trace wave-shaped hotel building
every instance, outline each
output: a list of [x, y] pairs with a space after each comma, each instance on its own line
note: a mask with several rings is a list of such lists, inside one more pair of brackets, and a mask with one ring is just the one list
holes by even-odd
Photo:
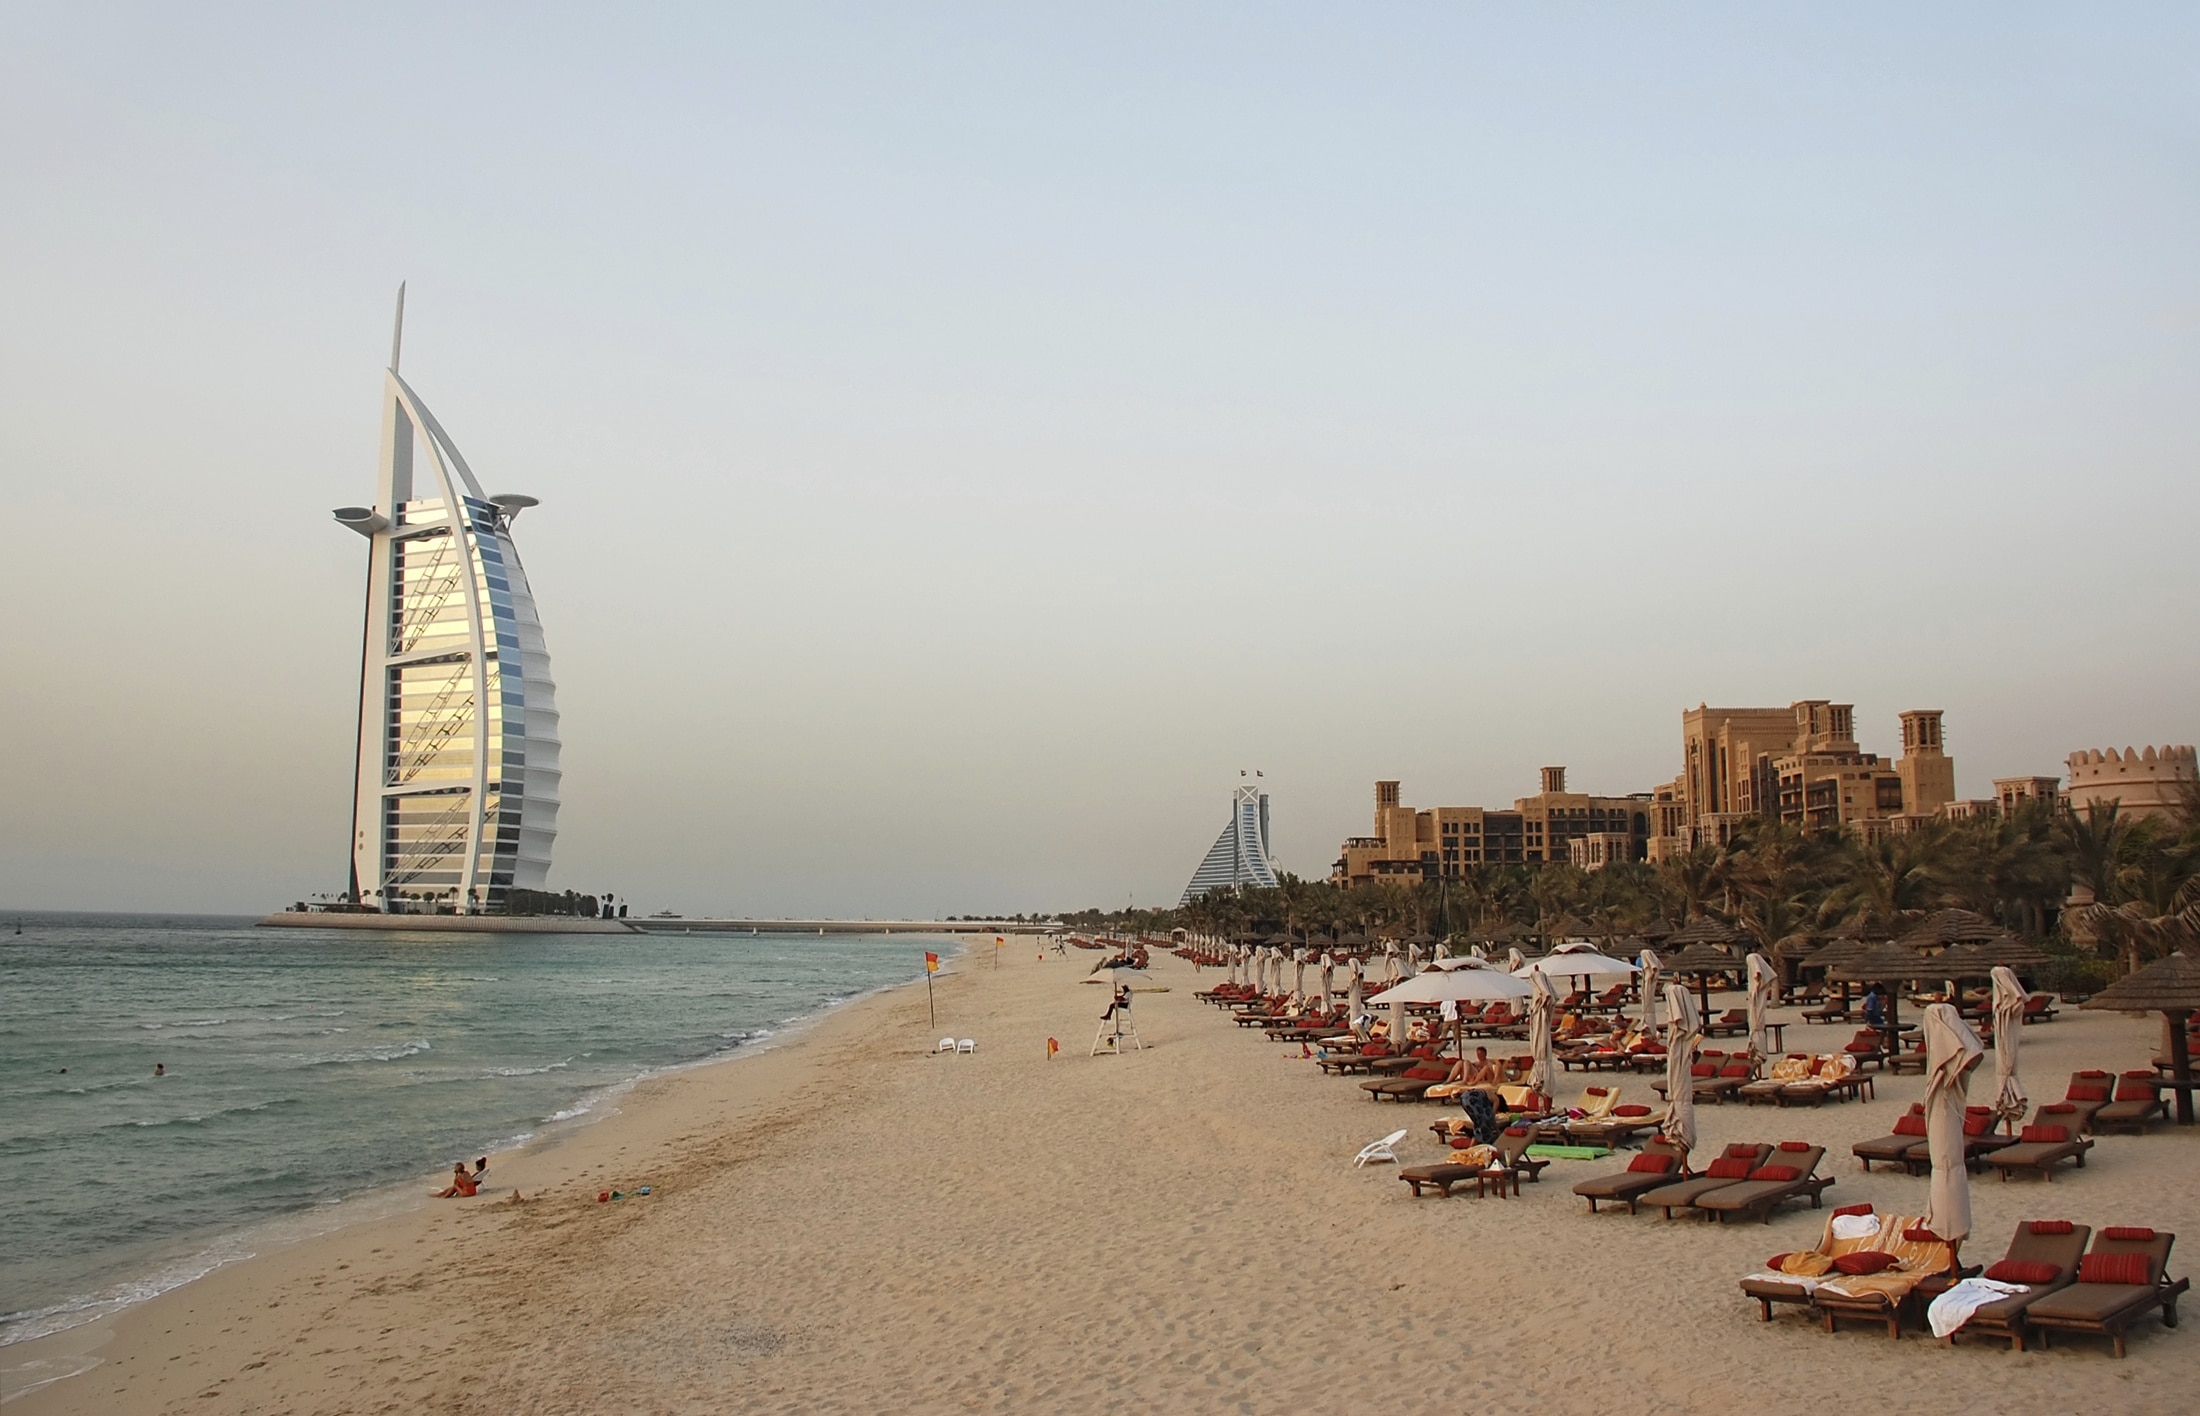
[[388, 912], [500, 913], [514, 889], [540, 889], [546, 881], [557, 824], [560, 779], [558, 717], [545, 636], [512, 534], [512, 521], [533, 497], [486, 494], [451, 437], [398, 371], [403, 309], [401, 289], [391, 360], [385, 377], [377, 500], [373, 506], [340, 508], [335, 519], [369, 539], [349, 899]]

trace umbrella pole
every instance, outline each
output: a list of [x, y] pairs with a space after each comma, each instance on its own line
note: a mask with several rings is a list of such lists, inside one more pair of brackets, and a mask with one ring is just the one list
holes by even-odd
[[[2188, 1084], [2191, 1080], [2189, 1050], [2183, 1013], [2164, 1012], [2169, 1030], [2169, 1049], [2173, 1079]], [[2176, 1105], [2179, 1124], [2194, 1125], [2194, 1103], [2191, 1089], [2187, 1086], [2178, 1088]]]

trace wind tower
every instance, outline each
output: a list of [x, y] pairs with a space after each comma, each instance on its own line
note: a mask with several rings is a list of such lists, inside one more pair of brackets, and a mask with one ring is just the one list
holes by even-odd
[[449, 435], [399, 373], [404, 303], [401, 284], [382, 404], [380, 461], [375, 505], [336, 509], [334, 517], [369, 541], [358, 721], [350, 900], [389, 912], [498, 913], [514, 888], [543, 888], [555, 835], [560, 783], [558, 717], [543, 629], [511, 533], [513, 520], [537, 499], [520, 494], [486, 495]]

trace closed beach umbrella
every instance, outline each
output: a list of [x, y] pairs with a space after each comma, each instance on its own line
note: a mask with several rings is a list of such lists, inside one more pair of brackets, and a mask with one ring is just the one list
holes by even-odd
[[1472, 944], [1469, 948], [1469, 957], [1478, 960], [1487, 960], [1487, 955], [1485, 949], [1481, 944]]
[[1970, 1071], [1983, 1056], [1984, 1045], [1954, 1007], [1943, 1003], [1927, 1007], [1924, 1024], [1927, 1052], [1928, 1083], [1924, 1106], [1932, 1177], [1927, 1228], [1950, 1244], [1970, 1235], [1971, 1208], [1966, 1157], [1966, 1138], [1963, 1130]]
[[1667, 1079], [1668, 1113], [1659, 1129], [1666, 1139], [1684, 1149], [1692, 1150], [1696, 1140], [1693, 1067], [1701, 1040], [1701, 1019], [1695, 1001], [1683, 983], [1666, 984], [1666, 997], [1670, 1020], [1668, 1031], [1668, 1072]]
[[1305, 993], [1306, 950], [1294, 950], [1293, 955], [1293, 986], [1292, 995], [1294, 999], [1303, 1001]]
[[1347, 1018], [1355, 1024], [1364, 1011], [1363, 966], [1361, 959], [1355, 957], [1350, 960], [1350, 975]]
[[2012, 1125], [2023, 1118], [2028, 1106], [2028, 1098], [2019, 1076], [2019, 1045], [2026, 994], [2014, 972], [2006, 966], [1997, 966], [1990, 971], [1993, 983], [1992, 1004], [1997, 1095], [1994, 1105], [1998, 1117]]
[[1747, 956], [1749, 1045], [1752, 1052], [1760, 1058], [1769, 1053], [1769, 1037], [1766, 1029], [1777, 983], [1777, 972], [1769, 960], [1759, 953], [1753, 952]]
[[1639, 956], [1641, 971], [1639, 987], [1644, 1009], [1643, 1025], [1646, 1031], [1655, 1030], [1658, 1025], [1657, 1012], [1659, 997], [1661, 963], [1655, 951], [1645, 948]]
[[1409, 1036], [1406, 1008], [1406, 1000], [1393, 987], [1384, 994], [1389, 1004], [1389, 1040], [1394, 1051], [1401, 1053], [1407, 1051]]
[[1553, 1074], [1552, 1039], [1554, 999], [1546, 979], [1540, 972], [1530, 975], [1531, 994], [1529, 1006], [1532, 1064], [1528, 1085], [1537, 1092], [1548, 1096]]
[[1516, 946], [1508, 949], [1505, 967], [1507, 971], [1517, 974], [1525, 965], [1526, 959]]
[[1415, 944], [1409, 943], [1406, 947], [1406, 961], [1409, 974], [1420, 972], [1421, 957], [1419, 947]]
[[1319, 990], [1318, 997], [1320, 1010], [1327, 1012], [1330, 1007], [1333, 989], [1335, 968], [1333, 956], [1325, 953], [1320, 956], [1319, 965]]

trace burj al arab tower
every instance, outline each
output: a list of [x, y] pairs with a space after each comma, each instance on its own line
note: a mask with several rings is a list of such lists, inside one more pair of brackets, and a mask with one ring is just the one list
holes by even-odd
[[338, 508], [334, 517], [369, 541], [349, 899], [384, 912], [498, 913], [514, 888], [540, 889], [546, 880], [556, 828], [560, 780], [558, 718], [544, 634], [510, 529], [534, 497], [486, 494], [447, 432], [399, 373], [403, 315], [403, 287], [382, 401], [379, 479], [374, 506]]

